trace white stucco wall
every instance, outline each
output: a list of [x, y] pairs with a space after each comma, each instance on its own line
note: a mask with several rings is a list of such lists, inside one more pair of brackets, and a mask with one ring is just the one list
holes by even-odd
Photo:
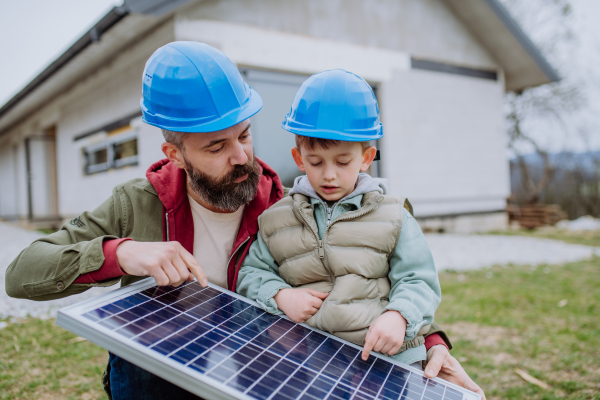
[[[193, 8], [181, 12], [177, 17], [182, 20], [214, 20], [264, 28], [271, 30], [325, 39], [343, 43], [347, 43], [407, 53], [416, 56], [474, 67], [493, 68], [498, 65], [441, 0], [307, 0], [299, 1], [265, 0], [211, 0], [202, 2]], [[271, 47], [272, 52], [287, 52], [286, 46]], [[251, 47], [255, 43], [247, 43]]]
[[381, 85], [380, 95], [383, 121], [386, 134], [382, 140], [382, 155], [383, 173], [389, 180], [392, 193], [409, 197], [418, 216], [438, 215], [471, 212], [504, 210], [506, 197], [510, 194], [508, 164], [505, 151], [506, 145], [502, 105], [503, 91], [501, 82], [449, 74], [417, 70], [397, 72], [392, 80]]

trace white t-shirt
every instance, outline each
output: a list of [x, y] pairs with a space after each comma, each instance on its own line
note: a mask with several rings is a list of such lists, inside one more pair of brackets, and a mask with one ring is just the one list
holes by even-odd
[[209, 210], [200, 205], [188, 194], [190, 204], [192, 212], [194, 227], [194, 237], [193, 254], [208, 278], [208, 281], [224, 288], [227, 288], [227, 268], [230, 255], [238, 233], [244, 210], [244, 206], [232, 213], [217, 213]]

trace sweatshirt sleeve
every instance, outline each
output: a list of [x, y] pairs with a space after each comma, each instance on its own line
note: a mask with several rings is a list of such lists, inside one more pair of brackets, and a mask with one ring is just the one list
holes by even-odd
[[118, 278], [126, 274], [120, 267], [117, 259], [116, 252], [118, 245], [124, 241], [131, 240], [130, 238], [124, 238], [120, 239], [108, 239], [103, 241], [102, 248], [104, 255], [104, 261], [100, 269], [92, 272], [81, 275], [73, 282], [76, 284], [84, 284], [97, 283]]
[[240, 270], [236, 290], [240, 294], [255, 301], [266, 311], [273, 314], [282, 314], [273, 298], [280, 289], [291, 288], [279, 275], [278, 270], [279, 266], [272, 256], [267, 246], [259, 233], [257, 240], [252, 244]]
[[101, 269], [105, 261], [103, 243], [108, 240], [122, 238], [123, 215], [121, 207], [130, 205], [119, 194], [119, 188], [115, 188], [112, 196], [91, 212], [84, 212], [76, 218], [64, 224], [59, 231], [39, 239], [24, 249], [8, 267], [5, 273], [5, 291], [11, 297], [42, 301], [60, 298], [83, 292], [93, 286], [110, 286], [120, 281], [120, 275], [111, 273], [112, 277], [106, 276], [102, 282], [91, 282], [83, 283], [75, 282], [78, 277]]
[[408, 211], [404, 209], [404, 220], [399, 240], [390, 260], [390, 270], [389, 277], [391, 285], [390, 296], [390, 301], [385, 310], [394, 310], [400, 312], [407, 322], [407, 328], [405, 340], [411, 340], [416, 336], [422, 326], [433, 322], [435, 312], [441, 300], [441, 291], [437, 273], [432, 255], [424, 236], [417, 222]]

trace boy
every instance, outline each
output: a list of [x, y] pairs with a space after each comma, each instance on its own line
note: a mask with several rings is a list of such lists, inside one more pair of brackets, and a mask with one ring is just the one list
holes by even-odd
[[389, 355], [404, 363], [419, 366], [426, 357], [423, 335], [428, 332], [441, 297], [437, 274], [430, 251], [416, 221], [404, 207], [406, 199], [385, 195], [376, 181], [365, 173], [376, 156], [376, 149], [368, 143], [383, 136], [376, 99], [369, 85], [358, 76], [343, 70], [332, 70], [313, 75], [302, 85], [282, 126], [285, 130], [296, 134], [296, 147], [292, 149], [292, 155], [299, 169], [307, 174], [296, 179], [289, 194], [258, 217], [260, 232], [240, 270], [237, 291], [244, 296], [254, 299], [267, 311], [276, 314], [283, 312], [292, 320], [326, 331], [364, 347], [362, 358], [366, 360], [371, 349]]

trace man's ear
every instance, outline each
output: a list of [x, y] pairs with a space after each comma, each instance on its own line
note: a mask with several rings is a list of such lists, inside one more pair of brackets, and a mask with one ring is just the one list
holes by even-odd
[[360, 169], [360, 171], [365, 172], [368, 170], [376, 155], [377, 151], [375, 146], [369, 146], [363, 151], [362, 158], [362, 163]]
[[169, 161], [177, 167], [181, 169], [185, 169], [185, 164], [183, 161], [183, 153], [178, 147], [173, 144], [169, 142], [165, 142], [161, 144], [161, 149]]
[[291, 151], [293, 157], [296, 164], [301, 172], [306, 172], [302, 157], [300, 150], [297, 147], [293, 147]]

